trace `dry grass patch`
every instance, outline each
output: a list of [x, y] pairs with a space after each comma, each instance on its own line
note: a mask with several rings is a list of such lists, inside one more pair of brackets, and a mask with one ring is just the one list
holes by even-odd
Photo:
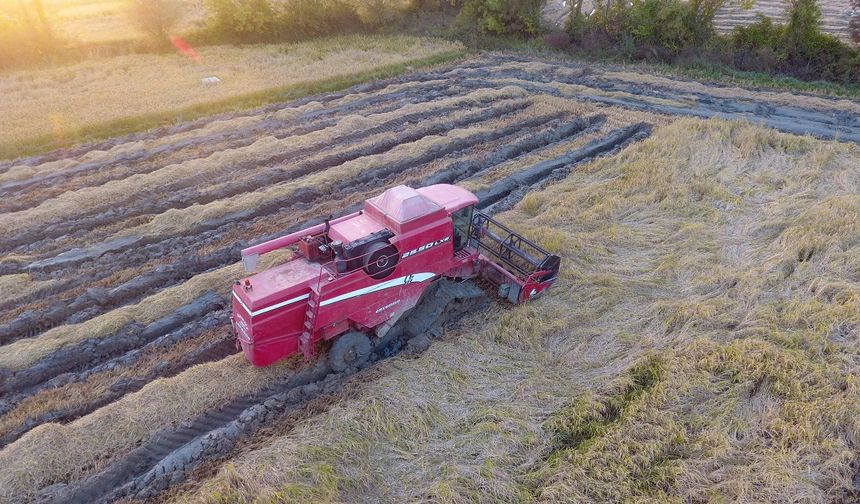
[[857, 219], [860, 155], [858, 146], [789, 135], [743, 123], [683, 119], [656, 129], [651, 137], [612, 156], [586, 164], [500, 218], [564, 255], [562, 277], [546, 297], [530, 305], [505, 308], [466, 322], [464, 331], [436, 344], [417, 360], [399, 359], [383, 364], [386, 376], [366, 385], [362, 394], [238, 457], [195, 492], [176, 498], [181, 502], [248, 502], [258, 498], [287, 502], [404, 501], [479, 502], [703, 502], [720, 498], [734, 502], [851, 502], [860, 410], [857, 345], [860, 340], [860, 223]]
[[[45, 69], [16, 71], [0, 76], [0, 115], [6, 119], [0, 138], [0, 145], [13, 145], [52, 133], [60, 145], [82, 128], [127, 118], [165, 113], [293, 85], [314, 83], [450, 53], [458, 53], [463, 50], [460, 44], [441, 40], [400, 36], [350, 36], [286, 45], [263, 45], [247, 47], [216, 46], [200, 48], [201, 61], [197, 63], [179, 55], [134, 55], [92, 60], [69, 66]], [[222, 81], [218, 86], [202, 87], [200, 78], [215, 75]]]

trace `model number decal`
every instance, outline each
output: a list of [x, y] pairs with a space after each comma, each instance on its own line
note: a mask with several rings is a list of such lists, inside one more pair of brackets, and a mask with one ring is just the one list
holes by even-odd
[[248, 327], [245, 321], [240, 317], [234, 318], [235, 324], [238, 330], [241, 334], [246, 340], [250, 340], [249, 332]]
[[413, 250], [407, 252], [402, 255], [404, 259], [438, 245], [449, 241], [451, 236], [449, 236], [442, 239], [432, 242], [423, 245]]
[[397, 300], [394, 301], [377, 309], [375, 312], [377, 314], [387, 309], [397, 305], [401, 302], [398, 298]]

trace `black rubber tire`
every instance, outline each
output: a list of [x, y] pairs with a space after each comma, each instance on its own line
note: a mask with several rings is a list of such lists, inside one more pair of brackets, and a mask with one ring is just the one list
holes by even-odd
[[379, 242], [369, 246], [365, 252], [365, 260], [364, 269], [367, 274], [375, 279], [382, 279], [390, 275], [394, 270], [399, 260], [398, 251], [394, 246], [385, 242]]
[[365, 362], [371, 354], [371, 342], [367, 335], [357, 331], [353, 331], [344, 334], [337, 338], [329, 352], [328, 358], [330, 366], [334, 372], [341, 372], [352, 366], [357, 366]]

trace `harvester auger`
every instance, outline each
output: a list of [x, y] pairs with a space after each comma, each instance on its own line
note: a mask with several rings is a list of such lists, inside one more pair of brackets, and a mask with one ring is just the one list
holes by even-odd
[[328, 356], [332, 368], [339, 371], [361, 363], [376, 345], [394, 326], [415, 308], [419, 300], [440, 297], [438, 289], [427, 289], [439, 279], [481, 279], [497, 287], [499, 296], [515, 304], [535, 299], [557, 279], [561, 259], [475, 209], [478, 200], [473, 193], [454, 185], [440, 184], [417, 189], [396, 186], [365, 202], [363, 209], [241, 251], [246, 272], [252, 273], [261, 254], [296, 245], [292, 260], [237, 281], [233, 289], [232, 326], [246, 358], [256, 366], [265, 366], [301, 351], [310, 359], [320, 342], [334, 340]]

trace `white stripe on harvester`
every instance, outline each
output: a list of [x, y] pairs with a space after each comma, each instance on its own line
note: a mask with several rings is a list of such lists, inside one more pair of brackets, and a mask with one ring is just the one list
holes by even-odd
[[436, 276], [434, 273], [424, 272], [426, 273], [417, 273], [400, 277], [367, 287], [353, 291], [322, 301], [319, 306], [324, 306], [348, 299], [394, 287], [406, 285], [415, 282], [423, 282]]
[[[325, 300], [321, 301], [320, 306], [326, 306], [330, 304], [394, 287], [406, 285], [415, 282], [423, 282], [437, 276], [433, 273], [426, 272], [422, 273], [417, 273], [400, 277], [367, 287], [359, 289]], [[288, 305], [305, 299], [310, 298], [310, 294], [305, 294], [252, 312], [244, 303], [234, 290], [233, 294], [242, 307], [253, 317]]]
[[277, 309], [302, 300], [309, 298], [309, 294], [305, 294], [261, 309], [253, 312], [247, 307], [235, 291], [233, 291], [233, 295], [241, 305], [249, 314], [252, 317]]

